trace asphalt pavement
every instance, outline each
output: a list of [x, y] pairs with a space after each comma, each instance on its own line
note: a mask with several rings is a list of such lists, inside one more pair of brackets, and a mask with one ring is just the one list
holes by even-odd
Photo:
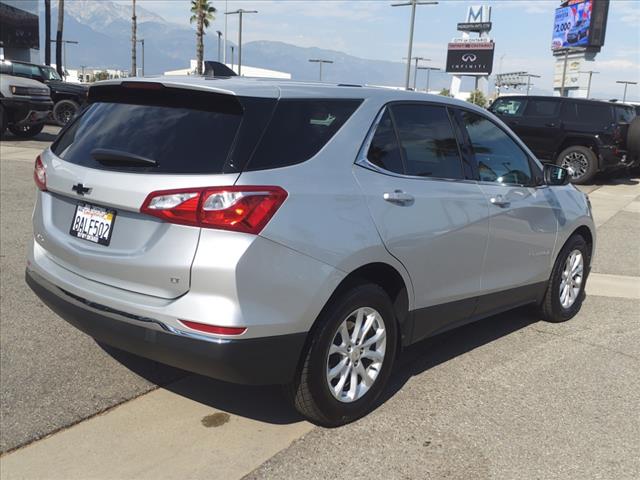
[[340, 478], [475, 478], [484, 479], [575, 478], [640, 479], [640, 300], [640, 183], [636, 179], [605, 180], [588, 188], [598, 227], [598, 246], [587, 298], [580, 314], [570, 322], [558, 325], [542, 323], [529, 309], [516, 310], [458, 329], [411, 347], [400, 359], [392, 381], [377, 409], [362, 420], [338, 429], [313, 428], [288, 407], [278, 389], [235, 386], [192, 375], [132, 356], [107, 351], [51, 313], [24, 284], [24, 257], [31, 233], [30, 218], [34, 195], [32, 175], [34, 156], [52, 140], [56, 130], [49, 127], [36, 140], [19, 141], [7, 136], [0, 144], [0, 452], [0, 478], [226, 478]]

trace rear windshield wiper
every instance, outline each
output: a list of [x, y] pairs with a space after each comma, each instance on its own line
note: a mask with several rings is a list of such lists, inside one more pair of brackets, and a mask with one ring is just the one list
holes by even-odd
[[158, 164], [156, 160], [151, 159], [130, 153], [117, 150], [97, 148], [92, 150], [91, 154], [94, 159], [99, 162], [106, 165], [112, 165], [119, 164], [117, 165], [146, 166], [157, 166]]

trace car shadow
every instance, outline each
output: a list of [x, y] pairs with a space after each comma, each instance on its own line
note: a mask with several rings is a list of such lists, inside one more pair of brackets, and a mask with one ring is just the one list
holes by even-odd
[[[304, 420], [291, 406], [286, 397], [282, 386], [248, 386], [229, 383], [186, 372], [109, 347], [105, 345], [100, 345], [108, 354], [135, 373], [160, 387], [197, 402], [232, 414], [272, 424], [286, 425]], [[404, 350], [398, 359], [388, 385], [376, 404], [376, 408], [394, 396], [412, 377], [463, 354], [539, 321], [530, 308], [521, 308], [461, 327], [417, 343]]]

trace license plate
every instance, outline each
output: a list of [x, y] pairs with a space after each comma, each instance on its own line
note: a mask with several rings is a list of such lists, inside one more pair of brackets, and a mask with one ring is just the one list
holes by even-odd
[[106, 246], [108, 246], [112, 235], [113, 227], [117, 211], [85, 203], [80, 203], [77, 206], [70, 230], [70, 234], [75, 237]]

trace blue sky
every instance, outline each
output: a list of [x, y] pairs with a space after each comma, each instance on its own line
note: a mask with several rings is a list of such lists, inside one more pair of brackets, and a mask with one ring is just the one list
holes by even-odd
[[[224, 30], [225, 4], [231, 11], [239, 8], [259, 10], [258, 14], [244, 16], [243, 41], [264, 40], [282, 41], [304, 47], [311, 46], [336, 50], [365, 58], [399, 61], [406, 55], [410, 8], [391, 8], [392, 1], [374, 0], [331, 1], [319, 0], [287, 0], [281, 1], [259, 0], [213, 0], [213, 5], [220, 11], [210, 31]], [[502, 63], [502, 71], [527, 71], [543, 76], [535, 81], [535, 87], [547, 93], [552, 93], [553, 59], [550, 50], [554, 11], [560, 0], [497, 0], [491, 1], [441, 0], [437, 6], [422, 6], [417, 9], [414, 54], [432, 59], [431, 65], [443, 67], [446, 54], [446, 43], [457, 34], [456, 23], [463, 21], [467, 7], [471, 5], [487, 4], [492, 6], [493, 31], [489, 34], [496, 42], [494, 73], [499, 71]], [[605, 45], [602, 51], [587, 68], [602, 73], [593, 76], [592, 96], [603, 98], [621, 98], [623, 86], [616, 84], [616, 80], [640, 81], [640, 0], [611, 0]], [[173, 22], [184, 24], [189, 22], [189, 0], [138, 0], [139, 4]], [[237, 15], [228, 18], [228, 38], [237, 40]], [[627, 99], [640, 102], [640, 85], [629, 87]], [[130, 3], [125, 0], [118, 3]]]

